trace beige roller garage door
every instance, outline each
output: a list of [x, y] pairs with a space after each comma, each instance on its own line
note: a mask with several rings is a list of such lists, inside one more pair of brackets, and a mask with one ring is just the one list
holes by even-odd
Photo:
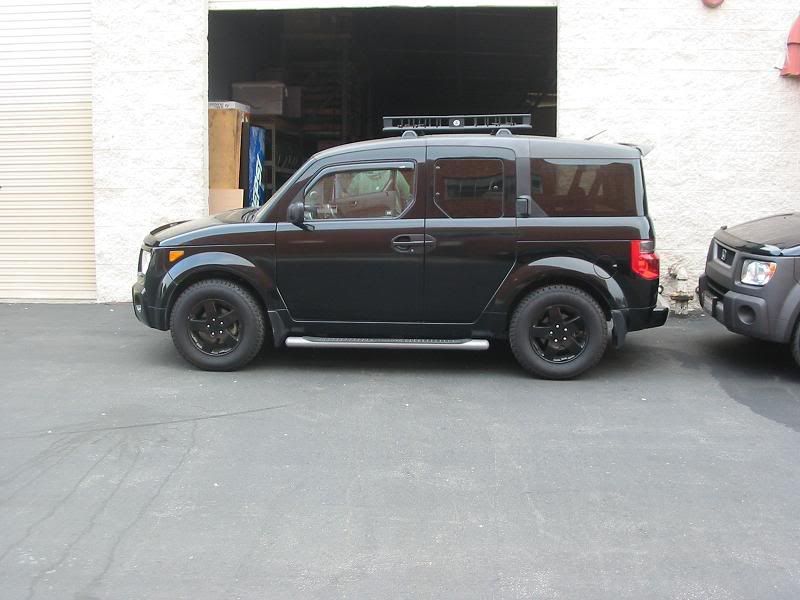
[[46, 0], [0, 0], [0, 187], [0, 299], [86, 300], [95, 298], [95, 271], [93, 237], [92, 148], [91, 123], [91, 1]]

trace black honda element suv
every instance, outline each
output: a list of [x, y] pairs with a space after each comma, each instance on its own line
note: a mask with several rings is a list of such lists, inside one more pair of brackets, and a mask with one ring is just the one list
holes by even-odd
[[579, 375], [599, 362], [610, 341], [619, 348], [628, 332], [664, 325], [668, 310], [657, 306], [659, 267], [653, 227], [648, 215], [640, 149], [634, 147], [516, 135], [511, 131], [529, 127], [530, 115], [385, 118], [385, 130], [399, 137], [344, 145], [315, 154], [261, 207], [235, 210], [193, 221], [167, 224], [149, 233], [140, 249], [138, 281], [133, 285], [133, 306], [137, 318], [154, 329], [169, 330], [180, 354], [193, 365], [206, 370], [234, 370], [254, 359], [266, 337], [277, 347], [486, 350], [491, 340], [508, 339], [517, 361], [530, 372], [543, 378], [564, 379]]

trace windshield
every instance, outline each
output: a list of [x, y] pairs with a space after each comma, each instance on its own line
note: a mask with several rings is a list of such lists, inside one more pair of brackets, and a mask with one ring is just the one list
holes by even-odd
[[271, 211], [273, 206], [277, 204], [288, 189], [290, 189], [299, 178], [305, 169], [302, 167], [297, 171], [267, 200], [264, 205], [260, 207], [250, 220], [256, 222], [262, 221]]

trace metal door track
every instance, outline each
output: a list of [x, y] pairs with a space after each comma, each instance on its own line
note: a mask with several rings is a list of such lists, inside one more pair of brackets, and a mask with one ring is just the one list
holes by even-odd
[[489, 340], [465, 339], [448, 340], [444, 339], [393, 339], [371, 338], [333, 338], [311, 337], [288, 337], [285, 343], [287, 347], [298, 348], [346, 348], [413, 349], [428, 350], [433, 349], [480, 351], [489, 349]]

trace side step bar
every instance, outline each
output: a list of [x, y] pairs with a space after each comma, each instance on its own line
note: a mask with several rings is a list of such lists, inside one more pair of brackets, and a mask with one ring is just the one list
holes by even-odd
[[333, 338], [311, 337], [288, 337], [285, 343], [287, 347], [298, 348], [359, 348], [382, 349], [410, 349], [429, 350], [434, 349], [479, 351], [486, 350], [490, 347], [488, 340], [466, 339], [447, 340], [443, 339], [393, 339], [371, 338]]

